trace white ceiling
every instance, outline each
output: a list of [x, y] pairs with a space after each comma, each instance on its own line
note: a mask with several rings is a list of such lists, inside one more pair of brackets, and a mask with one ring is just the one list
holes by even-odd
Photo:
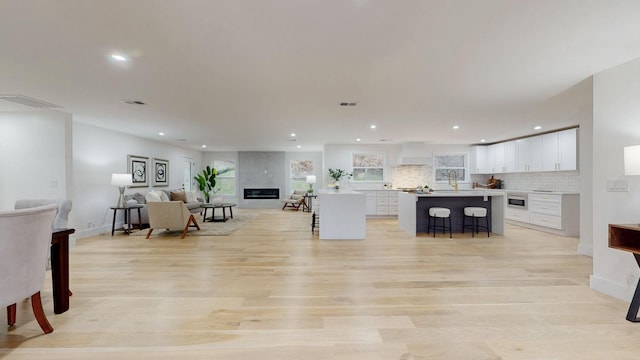
[[[591, 75], [640, 56], [640, 0], [331, 0], [0, 0], [0, 94], [21, 94], [59, 105], [77, 121], [149, 138], [195, 148], [207, 143], [209, 150], [297, 150], [320, 150], [324, 144], [349, 144], [361, 137], [363, 143], [391, 143], [420, 142], [460, 144], [497, 141], [534, 133], [533, 125], [542, 125], [542, 131], [574, 125], [592, 110]], [[125, 64], [111, 61], [109, 55], [116, 51], [131, 57]], [[0, 100], [0, 110], [16, 110], [13, 104]], [[146, 106], [127, 105], [122, 100], [141, 100]], [[358, 102], [356, 107], [340, 107], [339, 102]], [[290, 132], [296, 132], [296, 141], [291, 141]]]

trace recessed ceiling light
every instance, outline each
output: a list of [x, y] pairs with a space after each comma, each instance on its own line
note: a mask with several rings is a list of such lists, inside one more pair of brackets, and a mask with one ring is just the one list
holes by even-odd
[[539, 126], [536, 126], [535, 125], [534, 130], [539, 130], [543, 127]]
[[373, 123], [370, 127], [371, 129], [375, 129], [377, 126], [374, 124]]
[[163, 136], [166, 134], [163, 132], [159, 132], [158, 134], [159, 136]]
[[202, 145], [202, 148], [207, 148], [207, 145]]
[[454, 124], [453, 129], [459, 129], [459, 125], [455, 125]]
[[359, 138], [357, 138], [356, 141], [359, 142], [362, 140]]
[[296, 133], [291, 133], [291, 135], [290, 133], [291, 137], [295, 137], [296, 135]]
[[301, 148], [303, 146], [299, 145], [298, 144], [297, 148]]
[[481, 139], [482, 144], [483, 143], [487, 141], [485, 139]]
[[123, 62], [128, 60], [127, 59], [125, 56], [124, 56], [120, 54], [112, 54], [111, 57], [115, 60]]

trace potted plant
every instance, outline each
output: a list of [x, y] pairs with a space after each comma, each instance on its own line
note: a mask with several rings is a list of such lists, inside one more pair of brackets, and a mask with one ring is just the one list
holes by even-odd
[[198, 183], [200, 191], [204, 193], [205, 199], [205, 203], [210, 203], [210, 195], [214, 190], [216, 183], [216, 178], [218, 174], [217, 170], [208, 166], [200, 173], [202, 174], [197, 174], [194, 178]]
[[329, 176], [333, 179], [335, 180], [335, 186], [336, 190], [339, 189], [339, 182], [343, 177], [347, 177], [352, 176], [346, 170], [342, 169], [339, 168], [335, 169], [330, 168], [328, 171], [329, 171]]

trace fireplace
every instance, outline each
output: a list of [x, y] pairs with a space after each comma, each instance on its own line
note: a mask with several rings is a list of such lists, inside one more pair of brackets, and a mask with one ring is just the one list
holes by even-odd
[[279, 199], [280, 197], [279, 192], [279, 188], [244, 188], [244, 199], [253, 199], [257, 200], [268, 199]]

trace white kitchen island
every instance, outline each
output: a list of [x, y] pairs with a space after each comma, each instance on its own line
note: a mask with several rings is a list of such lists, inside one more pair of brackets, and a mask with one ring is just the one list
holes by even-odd
[[319, 239], [325, 239], [339, 240], [351, 239], [358, 240], [365, 239], [366, 235], [366, 194], [352, 190], [342, 189], [338, 191], [330, 190], [323, 190], [318, 193], [318, 197], [320, 221], [319, 226]]
[[403, 192], [398, 194], [398, 224], [399, 228], [415, 236], [418, 233], [426, 233], [427, 219], [427, 214], [428, 208], [433, 206], [450, 208], [451, 212], [451, 217], [453, 232], [461, 232], [462, 228], [463, 210], [465, 206], [478, 206], [487, 208], [487, 215], [489, 219], [489, 224], [491, 232], [498, 234], [504, 234], [504, 193], [499, 191], [479, 190], [461, 190], [457, 192], [451, 191], [434, 192], [430, 194], [420, 194]]

